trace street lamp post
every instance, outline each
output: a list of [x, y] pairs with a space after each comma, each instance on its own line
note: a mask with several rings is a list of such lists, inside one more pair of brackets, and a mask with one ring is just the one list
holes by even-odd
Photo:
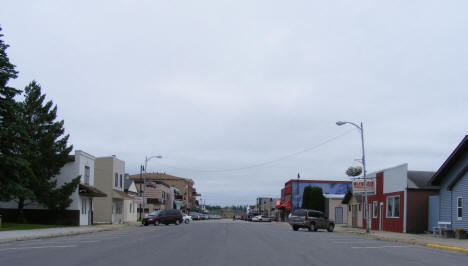
[[363, 175], [364, 181], [364, 185], [365, 203], [364, 208], [365, 212], [366, 228], [366, 233], [369, 233], [370, 229], [369, 230], [370, 223], [370, 219], [368, 211], [368, 199], [367, 186], [366, 167], [365, 154], [364, 145], [363, 124], [361, 121], [360, 126], [352, 122], [340, 121], [339, 121], [335, 123], [337, 124], [335, 125], [341, 126], [345, 124], [350, 124], [354, 126], [359, 129], [361, 134], [362, 154]]
[[[145, 166], [141, 165], [140, 166], [140, 184], [139, 195], [142, 200], [142, 177], [143, 167]], [[140, 211], [140, 221], [142, 220], [142, 216], [143, 208], [142, 209], [143, 200], [140, 204], [139, 209], [140, 209], [139, 213]]]
[[144, 191], [142, 201], [143, 199], [143, 208], [145, 207], [146, 203], [146, 191], [147, 189], [146, 184], [147, 166], [148, 161], [155, 158], [162, 159], [162, 157], [161, 155], [158, 155], [154, 156], [149, 156], [151, 157], [146, 156], [145, 159], [144, 172], [145, 172], [144, 177], [145, 190]]

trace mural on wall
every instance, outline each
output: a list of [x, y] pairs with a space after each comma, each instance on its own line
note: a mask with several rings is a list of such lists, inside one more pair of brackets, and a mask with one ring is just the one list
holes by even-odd
[[292, 192], [292, 205], [294, 209], [300, 208], [302, 205], [302, 199], [304, 188], [307, 186], [317, 187], [321, 187], [324, 194], [345, 194], [352, 186], [351, 182], [347, 183], [331, 183], [316, 182], [318, 183], [312, 182], [294, 182], [294, 180], [291, 184]]

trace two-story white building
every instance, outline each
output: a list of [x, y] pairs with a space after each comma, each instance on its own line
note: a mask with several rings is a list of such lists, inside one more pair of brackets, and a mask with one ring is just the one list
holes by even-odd
[[[25, 217], [29, 222], [46, 223], [54, 223], [72, 225], [91, 225], [93, 220], [94, 197], [105, 197], [106, 194], [94, 187], [94, 177], [95, 157], [81, 150], [76, 150], [74, 155], [69, 155], [68, 161], [63, 167], [58, 175], [54, 177], [57, 181], [57, 186], [59, 187], [77, 177], [81, 176], [79, 187], [72, 193], [71, 197], [72, 201], [68, 208], [52, 220], [46, 218], [48, 215], [46, 206], [36, 203], [32, 203], [25, 206], [24, 211]], [[9, 202], [0, 202], [0, 208], [13, 211], [17, 208], [17, 204], [14, 200]]]

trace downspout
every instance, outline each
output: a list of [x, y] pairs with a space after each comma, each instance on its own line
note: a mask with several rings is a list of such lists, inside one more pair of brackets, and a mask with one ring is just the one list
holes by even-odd
[[405, 182], [404, 199], [404, 209], [403, 226], [403, 232], [406, 233], [407, 223], [407, 210], [408, 192], [407, 194], [408, 188], [408, 167], [406, 164], [406, 175]]

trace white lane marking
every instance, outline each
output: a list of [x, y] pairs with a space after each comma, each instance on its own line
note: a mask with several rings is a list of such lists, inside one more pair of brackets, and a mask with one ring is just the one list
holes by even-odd
[[363, 249], [378, 248], [399, 248], [414, 247], [412, 246], [373, 246], [371, 247], [352, 247], [350, 248], [359, 249]]
[[354, 241], [352, 242], [333, 242], [331, 243], [338, 244], [361, 244], [376, 243], [376, 241]]
[[29, 247], [19, 247], [11, 248], [1, 249], [0, 251], [10, 250], [14, 250], [31, 249], [35, 249], [52, 248], [63, 248], [78, 247], [75, 245], [63, 245], [61, 246], [47, 246]]
[[19, 246], [33, 245], [42, 244], [58, 244], [56, 243], [70, 244], [70, 242], [72, 242], [71, 244], [89, 243], [102, 242], [98, 240], [76, 241], [48, 241], [46, 240], [42, 242], [26, 243], [18, 243]]

